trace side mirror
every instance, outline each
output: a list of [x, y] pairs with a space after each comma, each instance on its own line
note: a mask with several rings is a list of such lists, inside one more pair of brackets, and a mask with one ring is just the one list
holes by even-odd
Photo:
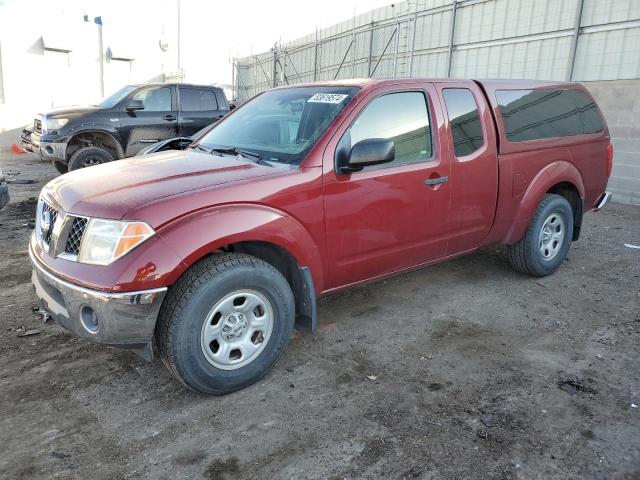
[[348, 173], [360, 171], [366, 166], [382, 164], [392, 162], [395, 158], [395, 145], [392, 140], [381, 138], [372, 138], [363, 140], [355, 144], [352, 148], [345, 163], [338, 167], [341, 173]]
[[143, 110], [145, 109], [143, 102], [140, 100], [130, 100], [126, 107], [126, 110], [130, 112], [134, 111]]

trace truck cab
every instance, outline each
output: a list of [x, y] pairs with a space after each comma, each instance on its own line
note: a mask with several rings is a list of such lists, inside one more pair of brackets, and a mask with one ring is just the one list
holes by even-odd
[[514, 269], [533, 276], [550, 275], [560, 267], [573, 241], [577, 241], [585, 212], [602, 209], [611, 197], [605, 190], [611, 170], [612, 150], [606, 123], [588, 92], [580, 84], [436, 79], [367, 80], [305, 84], [268, 90], [232, 112], [182, 151], [166, 151], [104, 165], [56, 178], [42, 190], [29, 251], [34, 268], [33, 282], [42, 305], [60, 325], [80, 336], [101, 343], [134, 349], [149, 359], [158, 354], [185, 386], [213, 395], [232, 392], [258, 380], [275, 365], [295, 328], [313, 332], [317, 324], [316, 298], [439, 262], [491, 245], [503, 245]]

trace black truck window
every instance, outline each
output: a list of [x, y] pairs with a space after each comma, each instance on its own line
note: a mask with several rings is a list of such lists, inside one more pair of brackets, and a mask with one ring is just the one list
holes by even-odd
[[168, 87], [159, 87], [155, 88], [147, 88], [135, 94], [131, 99], [143, 101], [145, 111], [171, 111], [171, 89]]
[[211, 111], [218, 110], [218, 104], [216, 100], [214, 91], [209, 89], [187, 88], [180, 87], [179, 91], [180, 99], [180, 109], [185, 112], [206, 111]]

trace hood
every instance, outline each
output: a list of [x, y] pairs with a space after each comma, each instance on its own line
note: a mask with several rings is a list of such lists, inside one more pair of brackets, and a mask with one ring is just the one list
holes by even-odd
[[71, 118], [101, 110], [103, 108], [96, 106], [74, 106], [70, 107], [65, 107], [57, 108], [48, 112], [43, 115], [49, 118]]
[[256, 178], [274, 175], [282, 172], [283, 166], [269, 166], [256, 164], [241, 157], [222, 157], [192, 150], [169, 151], [117, 161], [74, 171], [56, 178], [47, 184], [43, 190], [43, 196], [51, 203], [56, 204], [66, 211], [74, 214], [102, 218], [121, 219], [133, 208], [159, 199], [194, 190], [209, 188], [217, 188], [222, 185], [252, 180]]

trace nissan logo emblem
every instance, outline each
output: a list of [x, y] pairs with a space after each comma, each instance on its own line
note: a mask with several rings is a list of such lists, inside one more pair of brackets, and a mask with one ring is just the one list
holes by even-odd
[[40, 221], [40, 228], [43, 234], [44, 233], [48, 233], [51, 227], [51, 214], [48, 210], [44, 210], [42, 213]]

